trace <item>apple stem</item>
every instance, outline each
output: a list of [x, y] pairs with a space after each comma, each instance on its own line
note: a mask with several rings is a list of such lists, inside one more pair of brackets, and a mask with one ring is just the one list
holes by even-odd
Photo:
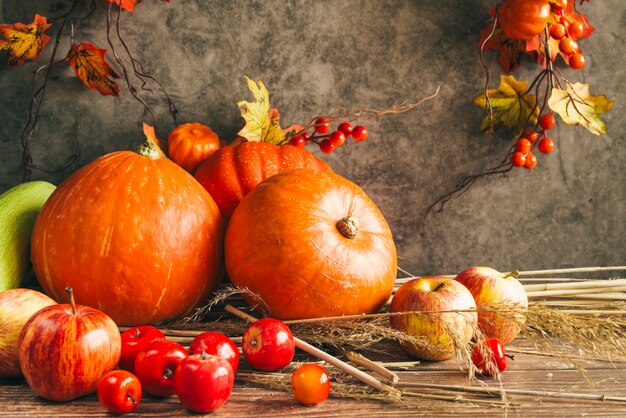
[[128, 394], [126, 394], [128, 398], [130, 398], [134, 406], [135, 405], [137, 404], [137, 401], [135, 397], [129, 392], [126, 393]]
[[200, 355], [202, 360], [204, 360], [208, 359], [209, 355], [204, 351], [202, 351]]
[[77, 313], [75, 301], [74, 297], [73, 290], [71, 287], [67, 287], [64, 289], [68, 292], [70, 299], [70, 304], [72, 308], [72, 311], [73, 315], [76, 315]]
[[134, 338], [138, 339], [140, 336], [140, 332], [138, 328], [135, 328]]
[[504, 356], [512, 360], [515, 360], [515, 356], [511, 354], [504, 354]]
[[447, 285], [447, 283], [446, 282], [442, 282], [432, 291], [437, 291], [442, 289], [446, 287]]
[[171, 369], [167, 368], [166, 368], [163, 373], [163, 377], [167, 379], [171, 378], [173, 374], [173, 371]]
[[519, 271], [515, 270], [512, 271], [506, 274], [503, 278], [515, 277], [519, 276]]

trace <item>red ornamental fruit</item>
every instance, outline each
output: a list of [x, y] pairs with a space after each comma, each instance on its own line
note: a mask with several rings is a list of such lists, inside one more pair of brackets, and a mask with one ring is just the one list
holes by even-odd
[[[381, 212], [360, 187], [337, 174], [300, 169], [278, 174], [263, 182], [244, 199], [231, 217], [225, 242], [225, 251], [229, 276], [233, 284], [260, 296], [273, 316], [282, 319], [295, 319], [377, 312], [387, 301], [392, 292], [397, 270], [396, 251], [390, 229]], [[243, 297], [251, 304], [259, 303], [258, 299], [244, 293]]]
[[572, 69], [578, 70], [581, 69], [585, 66], [586, 62], [585, 56], [579, 53], [575, 53], [570, 57], [569, 64]]
[[249, 325], [242, 338], [242, 351], [247, 361], [253, 369], [264, 371], [276, 371], [282, 369], [290, 363], [295, 353], [295, 340], [288, 326], [283, 322], [273, 318], [264, 318], [256, 321]]
[[567, 31], [570, 37], [575, 40], [579, 38], [583, 35], [584, 29], [583, 23], [579, 21], [575, 20], [571, 22], [570, 23], [567, 28]]
[[570, 38], [568, 37], [564, 37], [559, 43], [559, 51], [566, 55], [570, 55], [578, 48], [577, 43]]
[[366, 127], [362, 125], [355, 126], [352, 132], [352, 136], [355, 141], [360, 142], [364, 141], [368, 136], [368, 132]]
[[336, 147], [341, 146], [345, 143], [345, 134], [340, 131], [334, 131], [329, 135], [328, 139], [332, 145]]
[[102, 312], [87, 306], [75, 304], [71, 295], [71, 304], [61, 304], [49, 306], [40, 310], [33, 315], [24, 326], [19, 338], [19, 361], [26, 381], [33, 391], [43, 398], [59, 402], [69, 401], [94, 392], [103, 376], [116, 367], [120, 359], [121, 341], [119, 330], [111, 318]]
[[343, 122], [338, 125], [337, 130], [341, 132], [345, 135], [346, 138], [350, 136], [353, 130], [353, 128], [351, 124], [347, 122]]
[[174, 384], [176, 395], [185, 407], [195, 412], [204, 413], [214, 411], [224, 404], [229, 397], [234, 383], [234, 373], [228, 361], [213, 355], [203, 353], [191, 355], [180, 362], [174, 374]]
[[122, 347], [119, 368], [132, 372], [134, 372], [135, 359], [138, 353], [154, 340], [165, 338], [163, 333], [159, 329], [149, 325], [130, 328], [121, 334]]
[[555, 124], [555, 118], [553, 113], [546, 113], [540, 117], [539, 122], [540, 125], [543, 130], [549, 130], [553, 128]]
[[47, 201], [36, 220], [32, 236], [31, 255], [34, 272], [45, 292], [58, 301], [63, 299], [65, 286], [73, 287], [77, 300], [86, 305], [97, 307], [112, 318], [118, 325], [137, 326], [181, 317], [206, 300], [222, 278], [223, 266], [222, 245], [224, 222], [214, 201], [202, 186], [186, 171], [160, 154], [153, 143], [147, 142], [137, 152], [117, 151], [99, 158], [75, 172], [63, 181]]
[[537, 160], [536, 156], [532, 153], [529, 153], [526, 157], [526, 161], [524, 165], [524, 168], [529, 169], [529, 170], [534, 168], [537, 164]]
[[320, 365], [313, 363], [309, 363], [298, 367], [293, 373], [291, 379], [291, 385], [294, 396], [297, 401], [305, 405], [314, 405], [324, 401], [328, 398], [330, 391], [330, 379], [325, 369]]
[[551, 37], [557, 40], [559, 40], [563, 38], [566, 34], [566, 30], [565, 26], [559, 23], [555, 23], [550, 26], [550, 30], [549, 33]]
[[303, 147], [306, 145], [306, 141], [304, 137], [302, 135], [298, 135], [294, 137], [289, 141], [289, 144], [298, 147]]
[[325, 153], [329, 154], [333, 152], [336, 146], [332, 144], [328, 138], [323, 140], [322, 140], [319, 145], [320, 150]]
[[526, 154], [531, 151], [532, 147], [532, 143], [526, 138], [521, 138], [517, 141], [516, 146], [516, 151], [522, 153], [522, 154]]
[[239, 351], [233, 341], [224, 334], [216, 332], [205, 332], [196, 336], [190, 346], [189, 349], [190, 354], [200, 354], [204, 353], [217, 356], [229, 362], [235, 374], [237, 370], [240, 356]]
[[141, 401], [142, 393], [141, 383], [135, 375], [125, 370], [114, 370], [105, 375], [98, 384], [97, 393], [99, 401], [108, 411], [114, 414], [123, 414], [133, 411]]
[[530, 39], [544, 30], [551, 12], [550, 3], [546, 0], [503, 0], [498, 9], [497, 14], [498, 20], [506, 36], [512, 39], [520, 39], [525, 40]]
[[175, 393], [174, 384], [174, 377], [177, 366], [182, 360], [188, 356], [188, 353], [183, 346], [175, 342], [165, 339], [156, 340], [149, 344], [141, 351], [137, 355], [135, 363], [135, 373], [141, 382], [144, 389], [148, 394], [159, 397], [168, 397]]
[[511, 157], [511, 162], [513, 166], [518, 167], [523, 167], [526, 162], [526, 156], [524, 153], [520, 152], [515, 152]]
[[326, 118], [322, 117], [320, 117], [316, 119], [314, 126], [315, 131], [318, 133], [322, 134], [328, 132], [330, 129], [330, 123], [327, 122]]
[[538, 145], [539, 151], [545, 154], [550, 153], [554, 148], [554, 143], [551, 138], [546, 137], [539, 141]]
[[496, 338], [488, 338], [476, 344], [473, 347], [471, 355], [472, 361], [478, 372], [486, 376], [492, 376], [504, 371], [507, 366], [507, 361], [505, 353], [504, 346], [501, 341]]
[[241, 200], [262, 181], [278, 173], [298, 168], [307, 168], [316, 171], [332, 171], [328, 165], [306, 149], [290, 146], [278, 146], [263, 142], [245, 142], [235, 146], [227, 146], [221, 148], [199, 166], [195, 174], [196, 178], [212, 196], [224, 217], [228, 220]]

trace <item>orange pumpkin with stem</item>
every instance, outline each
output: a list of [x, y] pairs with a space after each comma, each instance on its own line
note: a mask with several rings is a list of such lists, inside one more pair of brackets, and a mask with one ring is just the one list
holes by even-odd
[[218, 136], [210, 127], [197, 123], [187, 123], [178, 126], [171, 132], [168, 138], [168, 155], [172, 160], [190, 173], [194, 173], [197, 167], [220, 147], [220, 140]]
[[497, 15], [498, 21], [507, 37], [514, 39], [530, 39], [544, 30], [551, 12], [551, 7], [548, 0], [505, 0], [499, 5]]
[[222, 246], [224, 222], [212, 198], [191, 175], [162, 155], [153, 143], [148, 141], [138, 152], [124, 151], [113, 152], [95, 160], [74, 173], [59, 185], [44, 206], [36, 221], [32, 235], [31, 254], [34, 271], [45, 292], [59, 302], [66, 299], [65, 287], [72, 287], [79, 303], [104, 311], [119, 325], [131, 326], [147, 324], [180, 318], [205, 301], [223, 276]]
[[[360, 187], [336, 174], [328, 172], [316, 172], [306, 169], [297, 169], [275, 175], [261, 183], [243, 199], [230, 218], [225, 240], [225, 255], [227, 271], [233, 284], [257, 294], [268, 308], [270, 315], [282, 319], [295, 319], [328, 316], [369, 313], [377, 311], [386, 303], [392, 292], [397, 271], [396, 249], [389, 227], [380, 211]], [[248, 294], [243, 297], [251, 304], [257, 304], [259, 300]]]
[[195, 173], [196, 179], [202, 184], [215, 200], [223, 216], [228, 219], [241, 200], [262, 181], [278, 173], [299, 168], [307, 168], [315, 171], [328, 172], [333, 171], [328, 165], [306, 149], [288, 145], [277, 146], [266, 142], [242, 142], [235, 146], [227, 146], [218, 150], [199, 166]]

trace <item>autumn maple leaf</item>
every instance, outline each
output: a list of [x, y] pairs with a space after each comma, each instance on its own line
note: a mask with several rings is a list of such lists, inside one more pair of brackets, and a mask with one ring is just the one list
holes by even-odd
[[241, 101], [236, 103], [246, 123], [244, 127], [237, 134], [251, 142], [268, 142], [274, 144], [279, 144], [285, 140], [285, 134], [280, 125], [280, 115], [277, 109], [270, 107], [268, 90], [261, 81], [255, 82], [246, 76], [248, 87], [253, 94], [255, 100], [253, 102]]
[[38, 57], [48, 44], [50, 37], [44, 33], [51, 25], [47, 23], [47, 18], [36, 14], [32, 23], [27, 25], [22, 23], [6, 24], [0, 24], [0, 52], [9, 53], [8, 66], [18, 66], [22, 64], [27, 60], [33, 60]]
[[[127, 10], [131, 12], [133, 12], [135, 6], [142, 2], [142, 0], [104, 0], [109, 3], [113, 2], [119, 5], [121, 5], [122, 9]], [[161, 0], [164, 2], [168, 3], [171, 1], [169, 0]]]
[[110, 78], [119, 78], [119, 76], [109, 64], [105, 60], [106, 49], [101, 49], [89, 43], [81, 42], [79, 45], [73, 44], [68, 55], [69, 62], [77, 77], [83, 81], [89, 88], [96, 89], [103, 95], [108, 95], [119, 96], [119, 86]]
[[[526, 40], [509, 39], [504, 33], [500, 25], [497, 23], [494, 29], [492, 20], [491, 23], [481, 31], [481, 36], [477, 46], [482, 50], [493, 50], [498, 51], [498, 62], [505, 72], [510, 73], [514, 71], [519, 67], [522, 55], [526, 53]], [[492, 19], [495, 12], [495, 6], [488, 11]]]
[[496, 89], [489, 89], [486, 94], [479, 95], [473, 99], [473, 103], [489, 112], [489, 108], [487, 96], [491, 105], [491, 115], [488, 114], [483, 120], [481, 124], [481, 131], [491, 134], [500, 126], [506, 126], [514, 137], [518, 137], [524, 130], [527, 124], [536, 124], [539, 113], [539, 109], [537, 105], [537, 99], [535, 95], [526, 93], [528, 81], [518, 81], [513, 75], [502, 75], [500, 78], [500, 86]]
[[566, 90], [554, 88], [548, 101], [548, 105], [552, 111], [559, 114], [565, 123], [572, 125], [582, 125], [595, 135], [606, 134], [606, 128], [605, 124], [599, 117], [599, 115], [608, 111], [612, 108], [614, 102], [607, 99], [605, 95], [599, 96], [592, 96], [589, 92], [589, 85], [581, 83], [568, 84]]

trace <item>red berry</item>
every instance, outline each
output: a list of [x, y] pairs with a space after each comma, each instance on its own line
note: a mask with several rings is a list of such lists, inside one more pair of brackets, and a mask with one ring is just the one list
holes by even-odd
[[291, 379], [291, 385], [294, 396], [298, 402], [307, 405], [315, 405], [327, 399], [330, 392], [330, 381], [326, 370], [320, 365], [313, 363], [309, 363], [298, 367], [293, 373]]
[[520, 138], [516, 144], [516, 151], [520, 153], [527, 154], [532, 148], [532, 143], [526, 138]]
[[344, 123], [339, 124], [337, 129], [344, 134], [346, 138], [350, 136], [353, 130], [353, 128], [351, 124], [347, 122], [342, 122]]
[[305, 144], [308, 144], [310, 141], [311, 136], [306, 130], [299, 135], [302, 136], [304, 138], [305, 142]]
[[511, 162], [513, 166], [518, 167], [523, 167], [526, 162], [526, 155], [523, 153], [519, 152], [515, 152], [511, 157]]
[[327, 122], [326, 118], [322, 117], [320, 117], [316, 119], [315, 123], [314, 128], [316, 132], [322, 134], [328, 132], [330, 129], [330, 123]]
[[572, 54], [578, 47], [577, 43], [570, 38], [568, 37], [564, 37], [559, 43], [559, 49], [563, 54], [568, 55]]
[[527, 169], [533, 169], [537, 164], [537, 159], [535, 155], [531, 152], [526, 156], [526, 160], [524, 166]]
[[527, 136], [527, 137], [531, 143], [535, 143], [537, 140], [539, 136], [540, 135], [536, 132], [532, 132], [531, 134]]
[[550, 30], [549, 32], [551, 37], [557, 40], [561, 39], [566, 35], [566, 31], [565, 26], [559, 23], [555, 23], [550, 26]]
[[334, 131], [329, 135], [328, 139], [331, 144], [336, 147], [341, 146], [345, 143], [345, 136], [342, 132], [338, 131]]
[[555, 118], [553, 113], [549, 113], [542, 115], [539, 121], [540, 127], [544, 130], [549, 130], [553, 128], [555, 124]]
[[333, 152], [335, 148], [335, 146], [328, 140], [330, 139], [324, 139], [319, 143], [319, 147], [321, 151], [327, 154], [329, 154]]
[[365, 140], [368, 136], [368, 132], [365, 126], [359, 125], [355, 127], [354, 128], [352, 132], [352, 136], [357, 142], [361, 142]]
[[535, 133], [534, 131], [530, 129], [526, 129], [523, 134], [522, 137], [528, 138], [534, 133]]
[[578, 70], [581, 69], [585, 66], [586, 62], [584, 55], [583, 55], [579, 53], [575, 53], [570, 57], [569, 64], [572, 69]]
[[488, 338], [474, 345], [471, 356], [473, 363], [481, 374], [488, 376], [496, 374], [505, 370], [507, 366], [507, 362], [504, 350], [504, 346], [501, 341], [495, 338]]
[[304, 147], [306, 142], [304, 137], [302, 135], [298, 135], [294, 137], [289, 141], [290, 145], [292, 145], [298, 147]]
[[577, 39], [581, 37], [584, 31], [584, 27], [582, 23], [578, 21], [572, 21], [574, 22], [570, 22], [569, 27], [568, 25], [567, 31], [570, 37], [574, 39]]
[[539, 141], [538, 146], [539, 149], [541, 153], [547, 154], [551, 152], [554, 148], [554, 144], [553, 140], [547, 137], [546, 137]]

